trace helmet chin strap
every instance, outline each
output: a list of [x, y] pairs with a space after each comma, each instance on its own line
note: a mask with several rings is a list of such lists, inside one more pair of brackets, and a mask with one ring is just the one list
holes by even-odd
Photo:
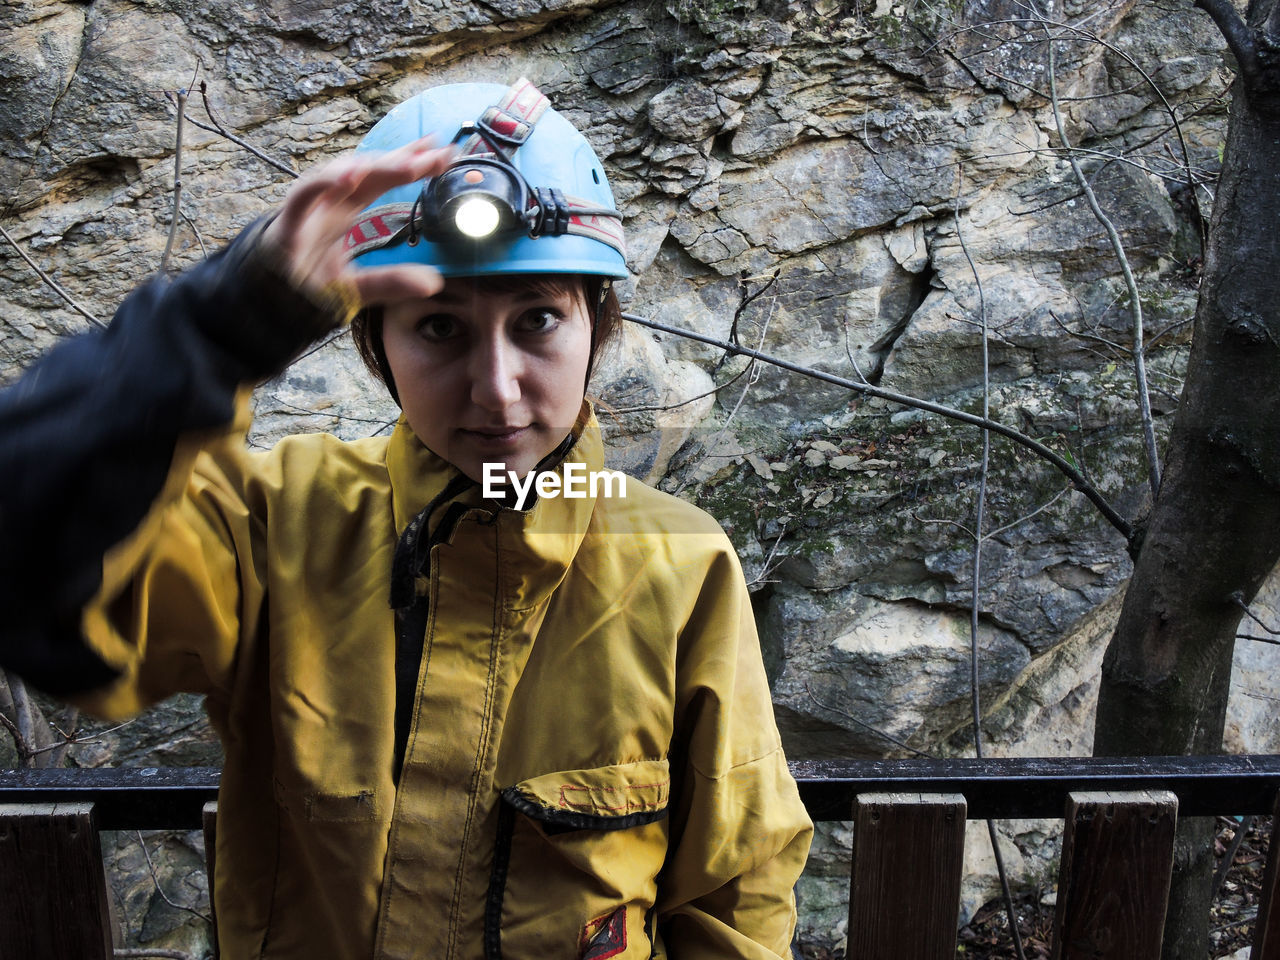
[[602, 320], [607, 299], [612, 286], [612, 279], [604, 278], [601, 283], [591, 320], [588, 362], [584, 382], [584, 396], [587, 391], [593, 371], [597, 345], [598, 331]]
[[375, 359], [384, 383], [397, 407], [402, 407], [393, 375], [386, 354], [383, 340], [385, 319], [380, 318], [377, 322], [377, 328], [369, 339], [372, 347]]

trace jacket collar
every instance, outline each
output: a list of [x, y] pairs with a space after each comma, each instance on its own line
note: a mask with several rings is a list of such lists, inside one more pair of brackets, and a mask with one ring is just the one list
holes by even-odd
[[[559, 584], [575, 556], [589, 526], [596, 503], [588, 483], [585, 497], [560, 496], [540, 498], [530, 507], [518, 511], [482, 497], [479, 484], [472, 484], [451, 500], [475, 508], [466, 515], [496, 517], [499, 533], [499, 548], [503, 553], [504, 593], [519, 608], [534, 605]], [[426, 505], [430, 503], [460, 474], [457, 468], [427, 448], [413, 432], [402, 415], [394, 430], [387, 448], [386, 463], [391, 485], [393, 514], [397, 538]], [[603, 469], [603, 441], [592, 405], [585, 400], [571, 432], [576, 441], [552, 471], [564, 478], [567, 463], [581, 463], [587, 477]]]

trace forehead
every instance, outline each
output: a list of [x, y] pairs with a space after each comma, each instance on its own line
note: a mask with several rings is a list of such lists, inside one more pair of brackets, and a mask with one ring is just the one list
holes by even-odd
[[536, 274], [532, 275], [506, 275], [471, 278], [446, 278], [444, 289], [432, 299], [454, 302], [460, 302], [494, 294], [516, 300], [531, 300], [566, 297], [580, 298], [583, 294], [582, 278], [575, 275]]

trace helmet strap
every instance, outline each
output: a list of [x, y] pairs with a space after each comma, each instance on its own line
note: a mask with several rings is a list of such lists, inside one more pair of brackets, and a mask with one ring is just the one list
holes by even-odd
[[612, 287], [612, 280], [606, 277], [602, 279], [591, 319], [589, 358], [584, 383], [584, 394], [587, 390], [593, 371], [598, 340], [598, 334], [608, 297]]
[[386, 355], [383, 338], [384, 334], [384, 319], [379, 308], [376, 320], [376, 329], [370, 331], [368, 339], [379, 373], [392, 399], [398, 407], [402, 407], [392, 371]]

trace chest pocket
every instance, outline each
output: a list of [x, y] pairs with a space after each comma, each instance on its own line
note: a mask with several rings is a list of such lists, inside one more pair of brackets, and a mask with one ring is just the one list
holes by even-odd
[[485, 921], [486, 960], [538, 958], [573, 960], [643, 960], [652, 954], [652, 915], [658, 875], [664, 863], [669, 835], [667, 819], [671, 787], [669, 763], [663, 759], [552, 773], [525, 780], [503, 791]]

